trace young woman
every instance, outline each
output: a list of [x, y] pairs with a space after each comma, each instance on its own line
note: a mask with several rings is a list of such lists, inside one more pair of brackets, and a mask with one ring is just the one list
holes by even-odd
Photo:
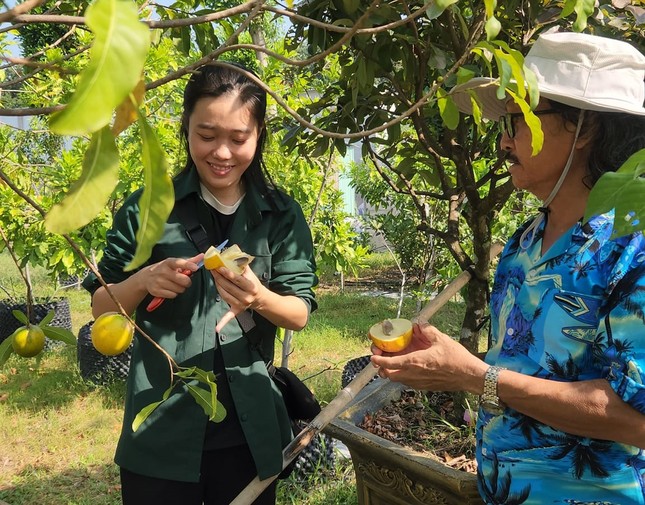
[[481, 78], [455, 88], [452, 94], [462, 111], [472, 113], [471, 93], [475, 94], [485, 117], [502, 125], [501, 146], [508, 154], [510, 175], [516, 187], [530, 192], [543, 201], [539, 216], [520, 227], [506, 245], [497, 268], [491, 300], [492, 346], [483, 361], [432, 325], [415, 326], [412, 345], [400, 356], [388, 356], [374, 348], [373, 363], [381, 367], [380, 374], [419, 389], [453, 391], [462, 390], [481, 395], [477, 427], [477, 456], [480, 493], [486, 504], [645, 504], [645, 240], [641, 232], [618, 238], [611, 237], [613, 220], [625, 218], [611, 212], [582, 222], [590, 189], [603, 172], [615, 171], [635, 152], [645, 147], [645, 57], [625, 42], [578, 33], [551, 33], [539, 36], [524, 61], [537, 77], [541, 98], [535, 110], [541, 121], [544, 139], [542, 152], [532, 157], [530, 131], [517, 104], [511, 98], [498, 99], [496, 80]]
[[[174, 180], [176, 204], [147, 264], [134, 272], [122, 271], [134, 255], [139, 224], [138, 192], [134, 193], [116, 214], [98, 270], [127, 312], [134, 313], [138, 324], [182, 366], [194, 366], [216, 372], [218, 397], [228, 412], [222, 423], [211, 423], [186, 389], [177, 390], [133, 433], [131, 429], [133, 418], [145, 405], [158, 401], [170, 384], [168, 362], [145, 338], [136, 338], [128, 380], [124, 420], [115, 460], [121, 469], [123, 504], [229, 504], [256, 474], [262, 479], [281, 472], [283, 448], [292, 438], [289, 420], [281, 396], [267, 373], [266, 362], [273, 358], [276, 327], [301, 330], [316, 306], [312, 289], [317, 283], [311, 234], [299, 205], [270, 184], [263, 173], [262, 153], [266, 136], [265, 123], [266, 93], [236, 67], [212, 65], [201, 67], [191, 77], [185, 89], [181, 133], [186, 149], [186, 167]], [[186, 227], [204, 231], [211, 246], [227, 240], [255, 258], [240, 276], [225, 268], [210, 272], [197, 266], [204, 249], [187, 236]], [[83, 284], [92, 293], [93, 316], [116, 309], [106, 290], [90, 275]], [[275, 484], [255, 502], [259, 504], [275, 504]], [[151, 312], [145, 309], [154, 296], [167, 299], [160, 308]], [[187, 269], [193, 272], [190, 277], [181, 272]]]

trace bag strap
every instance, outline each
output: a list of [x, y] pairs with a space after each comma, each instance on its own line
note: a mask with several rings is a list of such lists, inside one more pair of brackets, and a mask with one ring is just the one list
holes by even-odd
[[175, 202], [175, 209], [177, 216], [185, 231], [188, 237], [194, 244], [200, 252], [205, 252], [210, 247], [211, 242], [205, 229], [201, 223], [197, 220], [197, 209], [194, 200], [188, 197], [186, 197]]
[[[175, 202], [174, 210], [175, 209], [177, 217], [184, 228], [187, 236], [200, 252], [206, 252], [212, 243], [204, 227], [197, 219], [197, 207], [195, 201], [188, 196]], [[236, 317], [244, 333], [247, 334], [257, 327], [251, 314], [245, 310], [237, 315]]]

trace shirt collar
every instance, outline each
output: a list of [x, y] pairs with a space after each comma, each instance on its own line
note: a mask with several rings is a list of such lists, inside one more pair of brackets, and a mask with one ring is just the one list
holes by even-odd
[[[257, 225], [261, 221], [263, 212], [269, 212], [273, 208], [269, 200], [273, 195], [276, 207], [280, 211], [285, 210], [287, 207], [285, 200], [275, 192], [271, 195], [265, 194], [261, 194], [252, 184], [248, 184], [246, 196], [243, 203], [248, 210], [248, 214], [252, 225]], [[195, 165], [181, 172], [174, 178], [175, 200], [178, 201], [184, 198], [190, 194], [194, 193], [201, 199], [200, 181]]]

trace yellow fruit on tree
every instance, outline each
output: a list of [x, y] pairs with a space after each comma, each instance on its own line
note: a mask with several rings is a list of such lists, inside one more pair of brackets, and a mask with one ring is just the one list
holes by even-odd
[[225, 267], [239, 275], [243, 272], [244, 268], [255, 258], [241, 250], [238, 245], [234, 245], [220, 252], [212, 245], [206, 252], [204, 258], [204, 266], [209, 270]]
[[32, 357], [37, 355], [43, 350], [45, 343], [45, 335], [42, 329], [36, 325], [31, 325], [18, 328], [12, 335], [12, 346], [15, 353], [23, 357]]
[[93, 324], [91, 328], [91, 339], [94, 346], [99, 353], [109, 356], [114, 356], [122, 353], [127, 350], [133, 340], [134, 330], [133, 324], [124, 316], [117, 312], [106, 312], [98, 317]]
[[373, 343], [380, 349], [387, 352], [398, 352], [404, 350], [411, 342], [413, 330], [411, 321], [407, 319], [398, 318], [396, 319], [387, 319], [373, 325], [369, 331], [369, 336]]

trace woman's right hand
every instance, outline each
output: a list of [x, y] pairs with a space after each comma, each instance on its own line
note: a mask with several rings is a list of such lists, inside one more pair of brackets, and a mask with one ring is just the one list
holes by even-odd
[[190, 275], [199, 269], [198, 263], [204, 257], [201, 253], [189, 259], [178, 258], [167, 258], [142, 270], [139, 274], [142, 278], [145, 289], [151, 296], [173, 299], [190, 287], [192, 283]]
[[465, 390], [479, 395], [483, 386], [483, 378], [488, 365], [472, 354], [461, 344], [432, 325], [426, 324], [414, 324], [412, 341], [408, 347], [399, 353], [391, 353], [375, 352], [371, 359], [372, 363], [380, 368], [379, 375], [420, 390], [439, 391], [456, 391]]

